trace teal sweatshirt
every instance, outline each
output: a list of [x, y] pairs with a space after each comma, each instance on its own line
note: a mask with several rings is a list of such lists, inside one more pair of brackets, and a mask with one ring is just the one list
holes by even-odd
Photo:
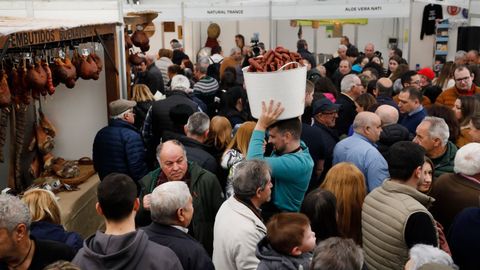
[[272, 178], [274, 179], [273, 196], [273, 202], [277, 208], [283, 211], [294, 212], [298, 212], [309, 184], [313, 168], [313, 161], [309, 153], [308, 148], [302, 140], [301, 143], [301, 150], [297, 152], [285, 154], [279, 156], [274, 151], [270, 157], [264, 157], [263, 143], [265, 136], [265, 131], [254, 130], [250, 141], [247, 156], [247, 160], [256, 159], [264, 160], [269, 164], [272, 171]]

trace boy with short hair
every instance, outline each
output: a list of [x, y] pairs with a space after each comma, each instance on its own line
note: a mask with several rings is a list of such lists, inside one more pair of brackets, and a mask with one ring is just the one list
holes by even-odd
[[312, 259], [312, 251], [315, 247], [316, 238], [314, 232], [312, 232], [309, 219], [306, 215], [299, 213], [280, 213], [271, 217], [267, 225], [267, 236], [259, 242], [257, 246], [256, 255], [260, 260], [257, 270], [282, 269], [290, 269], [295, 270], [299, 269], [308, 270]]

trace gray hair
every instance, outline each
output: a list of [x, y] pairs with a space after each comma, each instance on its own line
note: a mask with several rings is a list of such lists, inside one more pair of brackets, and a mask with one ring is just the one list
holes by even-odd
[[162, 224], [168, 225], [175, 224], [175, 221], [177, 221], [177, 217], [176, 213], [178, 209], [185, 208], [191, 196], [189, 189], [186, 183], [182, 181], [170, 181], [157, 186], [153, 191], [151, 197], [151, 217], [153, 221]]
[[266, 186], [270, 177], [269, 176], [271, 172], [269, 165], [265, 161], [259, 160], [246, 160], [248, 161], [243, 161], [237, 165], [233, 179], [232, 186], [233, 186], [234, 194], [241, 197], [252, 198], [256, 193], [259, 188], [263, 190]]
[[343, 93], [347, 93], [351, 91], [352, 87], [353, 87], [356, 85], [355, 78], [358, 78], [358, 76], [354, 74], [349, 74], [345, 76], [344, 76], [341, 82], [341, 92]]
[[146, 59], [153, 62], [156, 61], [157, 55], [155, 54], [147, 54], [146, 57]]
[[232, 48], [230, 52], [230, 56], [233, 56], [234, 54], [239, 52], [240, 54], [242, 51], [239, 47], [235, 47], [233, 48]]
[[131, 109], [129, 109], [117, 115], [113, 116], [111, 116], [111, 119], [124, 119], [124, 116], [128, 113], [134, 110], [133, 109], [132, 107]]
[[449, 136], [450, 136], [448, 126], [443, 118], [436, 117], [430, 116], [426, 116], [422, 122], [428, 122], [430, 123], [429, 134], [430, 138], [439, 138], [442, 142], [442, 146], [444, 146], [447, 144]]
[[208, 68], [208, 67], [203, 66], [199, 64], [197, 64], [196, 69], [196, 71], [201, 73], [202, 74], [207, 74]]
[[340, 49], [347, 50], [348, 49], [347, 46], [346, 46], [342, 44], [341, 43], [338, 47], [338, 50], [342, 50]]
[[412, 262], [410, 270], [415, 270], [419, 269], [423, 265], [429, 263], [434, 263], [449, 266], [455, 268], [453, 269], [458, 269], [454, 263], [450, 255], [438, 248], [429, 245], [421, 244], [416, 244], [410, 249], [409, 254], [410, 258]]
[[382, 123], [382, 126], [386, 126], [388, 125], [395, 124], [398, 122], [399, 116], [398, 110], [394, 107], [393, 106], [384, 104], [380, 106], [376, 109], [375, 113], [379, 116]]
[[200, 58], [199, 58], [196, 64], [196, 70], [202, 74], [206, 74], [208, 70], [208, 66], [210, 65], [209, 58], [207, 57], [202, 57]]
[[328, 269], [345, 270], [361, 270], [364, 262], [364, 257], [362, 249], [351, 239], [343, 239], [339, 237], [331, 237], [320, 242], [314, 251], [312, 262], [310, 269], [313, 270], [324, 270]]
[[467, 52], [463, 50], [460, 50], [456, 52], [454, 58], [455, 61], [462, 59], [460, 58], [465, 58], [467, 53]]
[[31, 216], [28, 208], [24, 202], [23, 202], [17, 197], [10, 195], [2, 194], [0, 197], [0, 228], [4, 228], [10, 233], [14, 230], [17, 225], [22, 224], [26, 225], [27, 229], [30, 228], [31, 220]]
[[456, 153], [454, 164], [454, 173], [460, 173], [471, 176], [475, 175], [480, 173], [480, 143], [468, 143], [459, 149]]
[[172, 43], [171, 45], [173, 50], [180, 49], [182, 48], [182, 44], [179, 42], [172, 42]]
[[194, 135], [201, 136], [207, 131], [209, 130], [210, 122], [208, 115], [202, 112], [195, 112], [195, 113], [191, 115], [188, 119], [186, 126], [186, 127], [188, 131], [189, 132]]

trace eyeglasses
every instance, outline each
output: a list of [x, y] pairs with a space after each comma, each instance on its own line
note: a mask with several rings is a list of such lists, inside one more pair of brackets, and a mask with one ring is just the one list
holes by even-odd
[[465, 81], [465, 82], [469, 80], [471, 77], [469, 76], [467, 77], [455, 79], [456, 82], [461, 82]]

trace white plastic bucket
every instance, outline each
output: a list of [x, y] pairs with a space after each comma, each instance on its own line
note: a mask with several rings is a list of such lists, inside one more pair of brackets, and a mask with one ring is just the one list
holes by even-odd
[[[278, 120], [288, 119], [300, 116], [304, 113], [304, 109], [307, 68], [296, 62], [291, 62], [283, 66], [280, 70], [272, 72], [248, 72], [248, 67], [243, 68], [244, 79], [252, 116], [258, 119], [262, 112], [262, 101], [268, 105], [271, 99], [276, 102], [280, 102], [285, 109], [283, 113], [279, 116]], [[290, 64], [296, 64], [297, 68], [286, 70], [282, 69]]]

